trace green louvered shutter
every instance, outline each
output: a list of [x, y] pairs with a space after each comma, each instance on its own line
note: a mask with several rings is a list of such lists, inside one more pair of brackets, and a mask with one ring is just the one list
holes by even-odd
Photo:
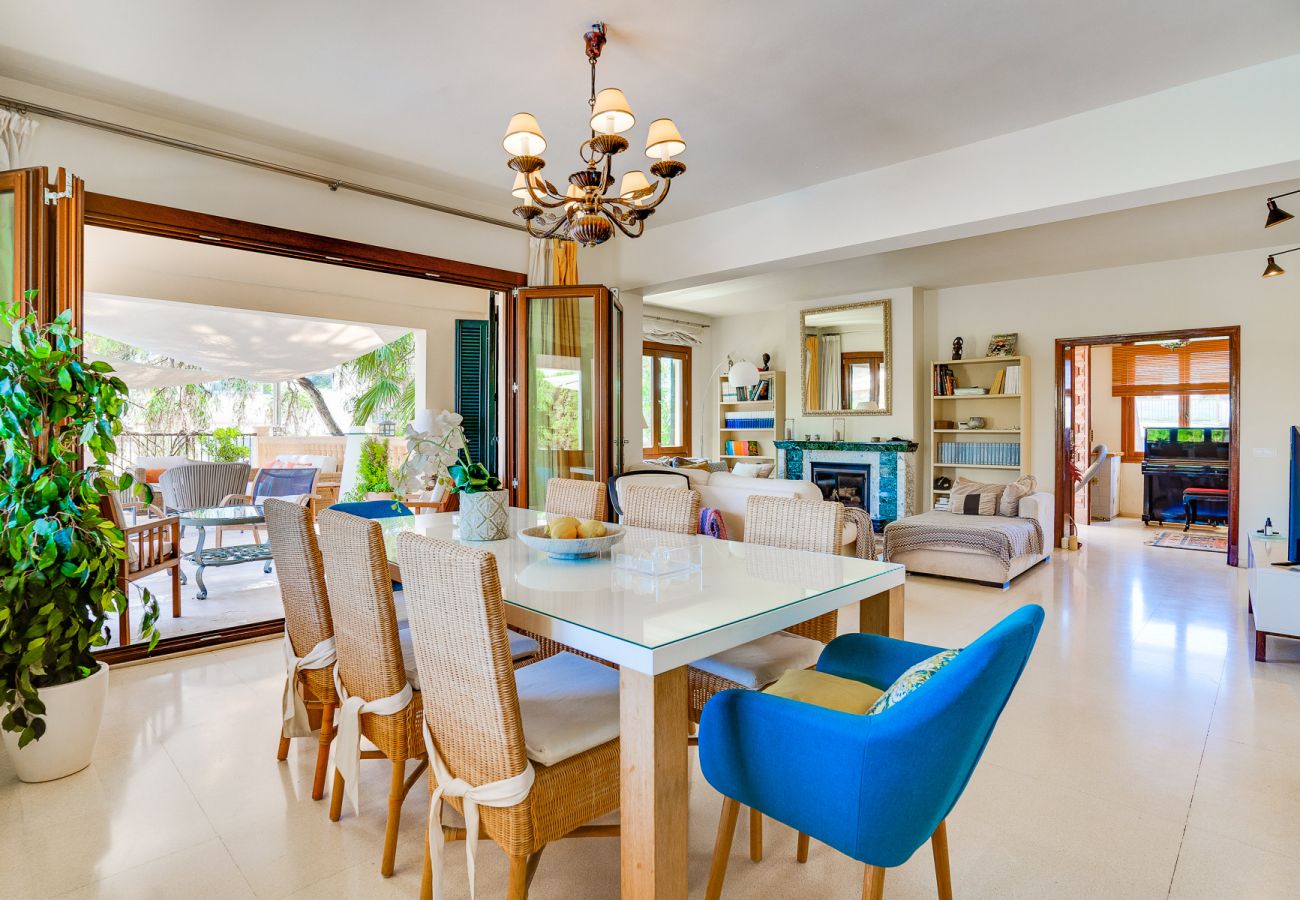
[[492, 439], [495, 423], [492, 395], [493, 374], [492, 369], [490, 323], [485, 320], [456, 320], [456, 411], [462, 416], [470, 457], [477, 462], [482, 462], [494, 473], [496, 468], [495, 448]]

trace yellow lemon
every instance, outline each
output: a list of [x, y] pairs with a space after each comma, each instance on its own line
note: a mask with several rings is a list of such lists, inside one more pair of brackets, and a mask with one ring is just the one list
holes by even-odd
[[574, 539], [578, 537], [578, 524], [577, 520], [567, 517], [551, 524], [549, 530], [549, 536], [554, 539], [569, 540]]
[[579, 524], [577, 519], [565, 516], [559, 516], [550, 520], [547, 524], [547, 536], [553, 538], [561, 537], [556, 530], [565, 529], [572, 525], [575, 535]]
[[604, 522], [592, 520], [585, 520], [580, 523], [578, 531], [579, 536], [583, 538], [596, 538], [606, 536], [607, 532]]

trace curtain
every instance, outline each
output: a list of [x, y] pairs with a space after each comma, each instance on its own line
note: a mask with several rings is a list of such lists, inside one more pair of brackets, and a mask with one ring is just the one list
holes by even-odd
[[805, 350], [806, 366], [804, 374], [805, 382], [805, 389], [804, 393], [810, 409], [821, 409], [820, 381], [819, 342], [817, 336], [807, 336], [805, 340]]
[[529, 257], [527, 275], [528, 286], [547, 286], [553, 284], [554, 266], [554, 246], [556, 242], [552, 239], [529, 238]]
[[1183, 345], [1135, 344], [1114, 346], [1112, 354], [1112, 396], [1119, 397], [1155, 395], [1209, 393], [1226, 393], [1229, 389], [1229, 345], [1226, 337], [1190, 341]]
[[21, 165], [22, 152], [28, 143], [32, 134], [39, 124], [29, 116], [15, 110], [0, 108], [0, 171], [17, 168]]
[[838, 410], [842, 408], [842, 386], [841, 382], [842, 356], [841, 352], [842, 340], [838, 333], [818, 336], [819, 351], [820, 410]]
[[550, 239], [553, 244], [553, 277], [552, 284], [559, 285], [574, 285], [579, 283], [578, 270], [577, 243], [573, 241]]

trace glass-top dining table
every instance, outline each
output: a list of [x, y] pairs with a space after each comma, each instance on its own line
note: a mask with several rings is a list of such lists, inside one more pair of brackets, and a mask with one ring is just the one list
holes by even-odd
[[[698, 567], [658, 577], [616, 566], [609, 553], [583, 560], [556, 560], [523, 544], [515, 535], [523, 529], [546, 521], [545, 513], [512, 508], [509, 538], [497, 542], [463, 542], [492, 552], [496, 558], [509, 623], [620, 666], [621, 768], [621, 897], [684, 900], [687, 893], [688, 747], [688, 702], [686, 668], [689, 663], [830, 612], [857, 604], [860, 631], [902, 638], [905, 570], [902, 565], [631, 528], [615, 551], [635, 554], [666, 547], [699, 546]], [[381, 519], [393, 578], [401, 580], [396, 558], [396, 535], [407, 530], [446, 540], [460, 541], [457, 512]]]

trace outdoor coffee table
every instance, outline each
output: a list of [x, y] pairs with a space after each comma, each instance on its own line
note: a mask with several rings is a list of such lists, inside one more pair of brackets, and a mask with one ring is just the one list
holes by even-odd
[[205, 548], [206, 527], [264, 524], [265, 520], [261, 505], [236, 505], [232, 506], [193, 509], [179, 514], [181, 526], [195, 526], [200, 528], [195, 549], [181, 557], [196, 565], [195, 577], [198, 588], [196, 599], [206, 599], [208, 592], [203, 580], [203, 570], [207, 567], [220, 567], [252, 562], [264, 562], [264, 571], [270, 572], [271, 552], [269, 543], [258, 543], [215, 548]]

